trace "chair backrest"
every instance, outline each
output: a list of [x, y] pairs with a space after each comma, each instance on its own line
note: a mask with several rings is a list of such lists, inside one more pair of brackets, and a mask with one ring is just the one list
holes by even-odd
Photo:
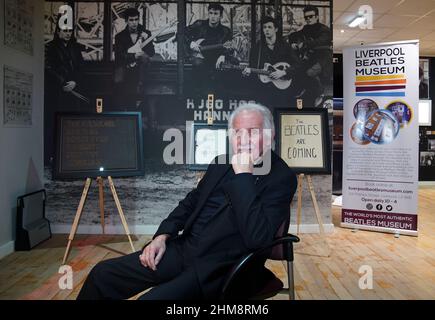
[[[286, 253], [287, 245], [281, 244], [280, 244], [273, 247], [270, 252], [268, 259], [275, 260], [286, 260], [287, 255]], [[283, 221], [278, 229], [278, 230], [275, 237], [278, 238], [285, 236], [288, 232], [288, 230], [290, 222], [290, 213], [287, 218]]]

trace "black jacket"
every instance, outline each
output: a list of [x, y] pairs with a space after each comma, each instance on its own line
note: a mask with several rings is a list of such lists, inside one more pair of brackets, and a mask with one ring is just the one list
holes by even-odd
[[[128, 53], [128, 49], [136, 44], [131, 40], [130, 32], [127, 25], [126, 28], [115, 36], [115, 64], [118, 66], [126, 67], [127, 65], [136, 61], [134, 53]], [[142, 50], [145, 53], [150, 57], [154, 56], [155, 50], [153, 42], [148, 43]], [[143, 27], [142, 25], [138, 25], [138, 34], [145, 32], [150, 38], [151, 32]]]
[[[209, 26], [209, 20], [197, 20], [192, 24], [186, 27], [185, 34], [186, 47], [190, 49], [190, 42], [201, 39], [205, 39], [200, 45], [206, 45], [223, 44], [228, 41], [232, 40], [232, 34], [231, 29], [221, 24], [213, 28]], [[226, 55], [230, 53], [230, 50], [223, 48], [216, 48], [211, 50], [203, 51], [202, 53], [207, 62], [210, 63], [215, 64], [217, 59], [220, 55]]]
[[60, 39], [55, 39], [46, 44], [45, 50], [45, 64], [46, 78], [48, 81], [47, 85], [54, 89], [59, 90], [69, 81], [75, 81], [79, 85], [81, 81], [80, 74], [83, 63], [82, 51], [84, 51], [84, 47], [76, 42], [75, 40], [70, 41], [65, 47]]
[[[226, 200], [215, 215], [205, 226], [198, 246], [192, 254], [194, 267], [201, 287], [205, 297], [214, 297], [221, 289], [226, 276], [232, 266], [246, 253], [271, 243], [283, 221], [290, 216], [290, 204], [297, 186], [296, 177], [294, 173], [280, 157], [273, 153], [270, 173], [263, 176], [255, 176], [247, 173], [237, 175], [229, 182], [223, 185]], [[160, 225], [154, 237], [163, 234], [170, 234], [172, 239], [182, 237], [189, 234], [190, 227], [206, 202], [209, 195], [227, 171], [233, 169], [230, 164], [211, 164], [206, 173], [196, 188], [188, 194]], [[183, 229], [183, 235], [177, 235]], [[215, 158], [215, 163], [219, 162]]]
[[320, 62], [328, 64], [332, 66], [331, 61], [330, 63], [332, 52], [332, 37], [331, 30], [326, 25], [319, 23], [311, 25], [305, 25], [302, 30], [292, 33], [288, 37], [288, 41], [290, 44], [303, 42], [303, 47], [300, 52], [302, 57], [301, 60], [307, 60], [304, 67], [311, 67], [313, 63]]
[[300, 62], [297, 56], [288, 44], [280, 39], [277, 39], [275, 44], [273, 50], [269, 49], [265, 41], [258, 42], [255, 50], [253, 50], [252, 54], [254, 58], [253, 61], [255, 68], [263, 69], [265, 62], [273, 65], [280, 62], [286, 62], [291, 66], [286, 71], [287, 75], [283, 78], [287, 79], [294, 76], [294, 71]]

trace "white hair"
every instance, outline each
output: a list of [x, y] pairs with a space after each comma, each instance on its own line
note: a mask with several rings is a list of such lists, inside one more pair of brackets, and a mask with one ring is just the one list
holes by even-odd
[[[263, 120], [262, 127], [263, 131], [263, 135], [267, 136], [266, 141], [268, 140], [270, 143], [270, 147], [273, 151], [275, 148], [275, 139], [274, 141], [275, 133], [275, 127], [273, 117], [271, 111], [266, 107], [260, 104], [256, 103], [245, 103], [236, 108], [231, 114], [228, 120], [228, 126], [230, 138], [234, 132], [233, 128], [233, 124], [234, 120], [240, 113], [248, 111], [249, 112], [256, 112], [261, 114]], [[265, 143], [265, 141], [262, 142]]]
[[228, 120], [228, 129], [233, 129], [233, 122], [237, 115], [244, 111], [257, 112], [261, 114], [263, 119], [263, 129], [270, 129], [273, 135], [275, 133], [275, 129], [273, 117], [271, 111], [266, 107], [260, 104], [256, 103], [245, 103], [236, 108], [231, 114]]

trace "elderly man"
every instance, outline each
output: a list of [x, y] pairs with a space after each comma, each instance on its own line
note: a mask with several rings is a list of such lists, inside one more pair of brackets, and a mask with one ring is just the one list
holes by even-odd
[[[229, 118], [230, 138], [233, 153], [230, 164], [226, 161], [226, 156], [215, 159], [196, 188], [188, 194], [160, 225], [152, 241], [141, 251], [125, 256], [98, 263], [90, 273], [77, 299], [126, 299], [151, 287], [140, 299], [212, 299], [217, 298], [229, 269], [246, 253], [271, 243], [282, 223], [288, 218], [290, 205], [296, 186], [296, 177], [283, 160], [276, 155], [271, 149], [274, 133], [273, 119], [269, 109], [257, 104], [245, 104], [236, 109]], [[252, 278], [258, 277], [255, 273]]]

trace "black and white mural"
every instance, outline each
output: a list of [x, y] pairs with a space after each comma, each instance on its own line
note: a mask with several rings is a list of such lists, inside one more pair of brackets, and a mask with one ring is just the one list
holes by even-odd
[[[163, 141], [163, 133], [170, 128], [185, 130], [186, 121], [205, 122], [208, 115], [206, 104], [207, 94], [213, 94], [215, 101], [213, 117], [216, 123], [225, 123], [230, 113], [239, 105], [248, 101], [260, 102], [272, 110], [278, 107], [296, 107], [297, 100], [301, 98], [305, 107], [331, 108], [332, 90], [332, 62], [331, 1], [251, 0], [191, 1], [187, 0], [149, 1], [45, 1], [45, 31], [46, 51], [45, 74], [45, 146], [46, 186], [49, 196], [47, 214], [54, 224], [70, 224], [74, 216], [84, 181], [54, 181], [51, 172], [55, 155], [55, 112], [95, 112], [95, 100], [102, 98], [104, 111], [140, 111], [142, 115], [144, 144], [145, 177], [117, 178], [115, 182], [129, 223], [133, 225], [157, 225], [196, 183], [196, 173], [188, 170], [188, 165], [166, 165], [162, 159], [163, 151], [169, 142]], [[329, 217], [331, 187], [330, 176], [318, 176], [320, 201], [324, 215]], [[84, 224], [98, 224], [97, 196], [92, 190], [85, 210], [93, 213], [83, 215]], [[69, 4], [74, 15], [71, 28], [59, 29], [59, 7]], [[116, 208], [108, 204], [107, 208], [117, 225]], [[314, 216], [308, 213], [306, 222], [315, 221]]]

